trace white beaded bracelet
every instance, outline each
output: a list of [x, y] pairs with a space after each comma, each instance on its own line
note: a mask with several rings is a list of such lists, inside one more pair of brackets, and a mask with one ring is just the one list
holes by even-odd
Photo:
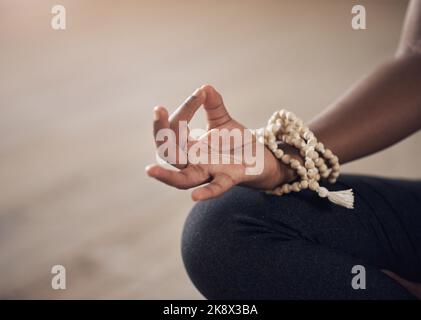
[[[318, 142], [315, 136], [306, 125], [291, 112], [284, 110], [274, 113], [268, 121], [267, 126], [256, 130], [254, 132], [258, 141], [267, 146], [281, 162], [295, 170], [300, 180], [290, 184], [286, 183], [274, 189], [266, 192], [280, 196], [292, 192], [298, 192], [303, 189], [309, 189], [317, 192], [319, 196], [323, 198], [327, 197], [332, 202], [350, 209], [353, 209], [354, 198], [352, 189], [333, 192], [319, 185], [320, 178], [325, 178], [331, 183], [335, 183], [340, 173], [340, 166], [338, 157], [335, 155], [320, 142]], [[298, 149], [301, 155], [304, 159], [304, 166], [298, 160], [293, 159], [277, 146], [281, 141]]]

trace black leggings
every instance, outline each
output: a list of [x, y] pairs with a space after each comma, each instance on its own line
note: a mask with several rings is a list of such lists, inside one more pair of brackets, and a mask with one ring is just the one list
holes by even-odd
[[[182, 254], [185, 266], [192, 281], [199, 291], [208, 299], [415, 299], [409, 292], [381, 271], [383, 269], [390, 270], [410, 281], [421, 282], [421, 181], [395, 180], [361, 176], [344, 176], [334, 185], [328, 185], [329, 189], [353, 188], [355, 196], [355, 210], [350, 210], [334, 205], [309, 190], [280, 197], [268, 195], [256, 190], [242, 187], [234, 187], [219, 198], [198, 203], [187, 218], [182, 238]], [[351, 283], [356, 274], [351, 272], [355, 265], [364, 265], [366, 276], [366, 289], [354, 289]]]

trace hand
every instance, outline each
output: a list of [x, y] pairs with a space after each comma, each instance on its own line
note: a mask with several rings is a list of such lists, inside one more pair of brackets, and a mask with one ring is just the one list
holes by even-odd
[[[291, 180], [292, 176], [291, 171], [279, 162], [265, 146], [264, 151], [264, 160], [262, 173], [258, 175], [247, 175], [245, 171], [247, 167], [246, 163], [236, 164], [232, 161], [228, 164], [193, 164], [188, 162], [184, 166], [181, 162], [183, 150], [188, 152], [192, 146], [199, 141], [208, 143], [211, 130], [225, 128], [229, 130], [236, 128], [244, 132], [245, 127], [230, 117], [221, 96], [212, 86], [206, 85], [198, 89], [169, 117], [166, 109], [161, 106], [155, 107], [154, 132], [155, 138], [160, 129], [172, 129], [176, 135], [176, 141], [171, 142], [177, 144], [177, 153], [172, 162], [179, 170], [175, 171], [155, 165], [147, 166], [146, 171], [148, 175], [164, 183], [179, 189], [189, 189], [194, 187], [201, 186], [192, 192], [192, 200], [204, 200], [217, 197], [235, 185], [239, 184], [261, 189], [272, 189], [287, 180]], [[180, 121], [190, 121], [202, 104], [206, 112], [208, 125], [207, 134], [196, 140], [189, 136], [189, 128], [185, 128], [189, 137], [188, 143], [183, 146], [179, 135], [180, 129]], [[157, 148], [164, 142], [155, 140]], [[257, 143], [253, 135], [253, 143]], [[232, 151], [228, 156], [233, 157]]]

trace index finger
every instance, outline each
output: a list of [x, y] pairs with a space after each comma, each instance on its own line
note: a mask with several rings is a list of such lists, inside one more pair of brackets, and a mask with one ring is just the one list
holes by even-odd
[[205, 93], [202, 88], [198, 88], [172, 113], [169, 119], [171, 128], [174, 130], [177, 130], [181, 121], [185, 121], [188, 123], [193, 117], [196, 112], [199, 108], [205, 101], [206, 97]]

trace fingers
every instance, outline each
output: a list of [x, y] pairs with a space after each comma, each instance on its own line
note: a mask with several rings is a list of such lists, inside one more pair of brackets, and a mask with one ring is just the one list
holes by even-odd
[[224, 104], [222, 97], [212, 86], [208, 85], [201, 86], [201, 90], [205, 93], [206, 99], [204, 103], [204, 108], [206, 112], [207, 116], [208, 124], [210, 129], [217, 127], [222, 126], [231, 120], [231, 118]]
[[153, 124], [154, 138], [157, 149], [157, 153], [160, 158], [165, 161], [180, 169], [186, 167], [187, 163], [187, 151], [186, 147], [187, 137], [186, 135], [186, 142], [183, 142], [181, 137], [177, 137], [176, 133], [170, 127], [167, 110], [163, 106], [158, 106], [154, 108], [154, 120]]
[[195, 140], [189, 135], [188, 123], [193, 117], [196, 112], [199, 108], [205, 101], [205, 95], [203, 91], [199, 88], [194, 91], [193, 94], [188, 97], [171, 115], [169, 119], [169, 124], [171, 128], [174, 132], [177, 139], [177, 143], [181, 150], [186, 151], [188, 150], [189, 141]]
[[155, 142], [157, 146], [161, 145], [164, 141], [157, 141], [156, 137], [160, 129], [169, 129], [170, 127], [168, 117], [168, 111], [162, 106], [158, 106], [154, 108], [154, 116], [153, 127]]
[[[223, 103], [221, 95], [211, 86], [205, 85], [198, 89], [169, 117], [168, 112], [164, 107], [160, 106], [155, 107], [154, 112], [154, 121], [153, 126], [155, 141], [158, 151], [159, 156], [168, 162], [179, 168], [187, 167], [187, 153], [191, 145], [198, 141], [189, 136], [189, 130], [187, 124], [192, 118], [199, 107], [203, 104], [207, 113], [209, 129], [215, 128], [224, 124], [231, 120], [231, 119]], [[166, 152], [169, 155], [165, 156]]]
[[228, 175], [223, 173], [218, 173], [220, 174], [215, 175], [214, 179], [207, 185], [196, 189], [192, 192], [192, 198], [194, 201], [211, 199], [220, 195], [225, 192], [236, 184], [234, 180]]
[[197, 166], [189, 166], [186, 168], [179, 171], [176, 171], [163, 168], [157, 165], [151, 165], [145, 168], [147, 174], [152, 177], [166, 184], [174, 187], [178, 189], [188, 189], [206, 183], [208, 176], [204, 170]]
[[192, 119], [195, 113], [198, 109], [204, 102], [206, 97], [203, 91], [199, 88], [183, 102], [171, 115], [170, 118], [170, 125], [173, 130], [178, 130], [181, 121], [185, 121], [187, 123]]

